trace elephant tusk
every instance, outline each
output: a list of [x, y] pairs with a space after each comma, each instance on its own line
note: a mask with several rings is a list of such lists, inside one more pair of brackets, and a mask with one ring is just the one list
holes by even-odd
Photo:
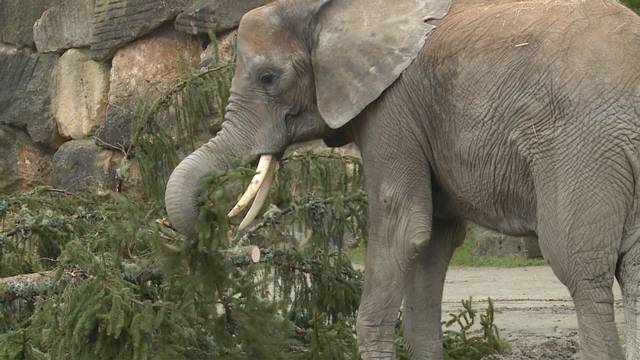
[[251, 201], [256, 195], [262, 186], [265, 179], [265, 176], [270, 167], [271, 163], [275, 161], [274, 160], [272, 155], [262, 155], [259, 160], [256, 170], [256, 174], [251, 181], [245, 192], [237, 203], [233, 208], [228, 214], [228, 217], [231, 218], [237, 215], [246, 208]]
[[270, 165], [267, 171], [263, 185], [260, 188], [251, 207], [240, 224], [237, 230], [241, 231], [245, 229], [257, 216], [260, 211], [264, 205], [269, 193], [272, 184], [275, 177], [277, 162], [273, 161]]

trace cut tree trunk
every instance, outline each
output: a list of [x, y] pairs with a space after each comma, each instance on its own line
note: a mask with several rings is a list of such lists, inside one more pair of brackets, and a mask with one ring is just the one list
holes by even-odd
[[0, 301], [12, 301], [18, 299], [30, 299], [42, 293], [51, 288], [51, 284], [54, 272], [52, 271], [47, 271], [45, 272], [19, 275], [5, 278], [0, 278]]
[[[48, 291], [52, 288], [55, 271], [47, 271], [43, 272], [19, 275], [4, 278], [0, 278], [0, 302], [8, 302], [19, 299], [22, 300], [29, 300]], [[225, 251], [224, 256], [231, 259], [236, 266], [244, 266], [261, 261], [261, 250], [256, 246], [251, 245], [232, 250]], [[154, 269], [143, 269], [138, 264], [132, 263], [125, 263], [124, 267], [130, 270], [125, 272], [125, 278], [130, 281], [147, 281], [161, 278], [162, 276], [160, 272]], [[70, 279], [85, 278], [88, 276], [81, 270], [76, 268], [69, 270], [65, 270], [63, 277]], [[176, 249], [170, 251], [179, 251]]]

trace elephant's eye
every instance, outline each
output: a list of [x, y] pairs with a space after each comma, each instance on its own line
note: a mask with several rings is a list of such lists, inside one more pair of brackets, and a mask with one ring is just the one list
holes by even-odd
[[276, 76], [274, 73], [270, 72], [265, 72], [260, 75], [259, 79], [261, 84], [265, 86], [273, 86], [276, 80]]

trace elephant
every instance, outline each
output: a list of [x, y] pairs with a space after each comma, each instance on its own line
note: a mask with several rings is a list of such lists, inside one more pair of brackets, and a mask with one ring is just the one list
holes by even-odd
[[[277, 0], [244, 15], [238, 29], [236, 70], [221, 132], [178, 164], [168, 180], [165, 199], [169, 220], [183, 234], [194, 235], [199, 181], [213, 169], [224, 170], [238, 160], [257, 163], [257, 175], [230, 215], [234, 216], [252, 204], [240, 228], [245, 227], [260, 211], [273, 178], [275, 165], [290, 144], [321, 138], [331, 147], [353, 142], [361, 149], [368, 200], [369, 233], [363, 292], [356, 325], [359, 353], [363, 359], [394, 359], [394, 325], [402, 307], [404, 332], [412, 359], [442, 359], [441, 303], [445, 276], [452, 253], [464, 240], [466, 220], [507, 234], [537, 236], [544, 256], [575, 302], [583, 360], [640, 360], [640, 60], [640, 17], [614, 0], [505, 0], [452, 3], [448, 0]], [[612, 287], [616, 277], [624, 294], [626, 350], [621, 344], [615, 324]]]

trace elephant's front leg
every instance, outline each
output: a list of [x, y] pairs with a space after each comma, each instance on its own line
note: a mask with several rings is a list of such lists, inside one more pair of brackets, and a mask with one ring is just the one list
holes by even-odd
[[463, 243], [465, 236], [465, 222], [453, 219], [447, 220], [435, 218], [433, 222], [433, 227], [431, 239], [427, 247], [422, 250], [407, 275], [403, 309], [403, 326], [408, 349], [413, 359], [420, 360], [443, 360], [441, 313], [441, 307], [444, 282], [448, 265], [455, 248]]
[[427, 162], [412, 164], [406, 161], [395, 161], [387, 166], [378, 166], [365, 156], [365, 171], [367, 175], [367, 189], [369, 197], [369, 239], [368, 243], [363, 294], [358, 315], [357, 327], [359, 351], [363, 359], [395, 359], [394, 342], [395, 325], [403, 296], [406, 278], [412, 262], [420, 251], [427, 245], [431, 232], [431, 188]]

